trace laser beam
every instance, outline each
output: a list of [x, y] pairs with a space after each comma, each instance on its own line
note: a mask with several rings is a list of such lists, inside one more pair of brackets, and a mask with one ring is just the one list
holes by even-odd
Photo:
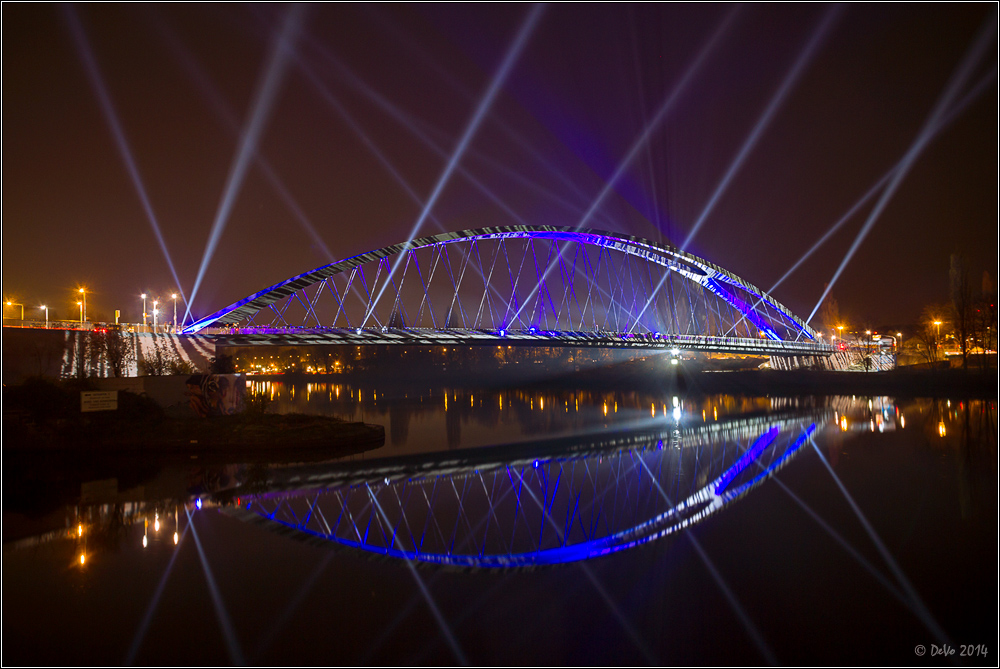
[[[241, 131], [238, 117], [220, 93], [206, 72], [181, 42], [177, 35], [167, 27], [163, 20], [153, 22], [171, 52], [191, 79], [212, 110], [229, 131], [237, 135]], [[309, 237], [325, 256], [328, 261], [334, 260], [333, 254], [288, 188], [267, 159], [260, 152], [255, 152], [253, 157], [269, 183]]]
[[822, 19], [797, 59], [785, 77], [725, 174], [706, 204], [685, 240], [680, 246], [680, 250], [686, 250], [717, 203], [770, 123], [777, 111], [781, 106], [791, 90], [813, 58], [842, 11], [842, 6], [836, 5], [826, 11]]
[[576, 225], [578, 230], [584, 227], [597, 209], [601, 206], [624, 172], [628, 169], [638, 153], [647, 144], [652, 133], [657, 129], [680, 96], [729, 28], [740, 9], [739, 5], [730, 10], [700, 50], [681, 78], [661, 104], [657, 111], [634, 142], [612, 175]]
[[982, 29], [951, 76], [945, 88], [920, 131], [901, 161], [901, 163], [859, 232], [806, 321], [807, 324], [811, 320], [830, 291], [875, 223], [919, 156], [935, 134], [935, 130], [939, 122], [944, 116], [976, 65], [992, 42], [996, 29], [996, 21], [993, 17]]
[[[489, 110], [496, 96], [538, 22], [545, 8], [545, 4], [535, 4], [529, 11], [477, 108], [459, 141], [456, 148], [439, 178], [424, 208], [411, 229], [408, 239], [413, 239], [434, 206], [439, 196], [486, 114]], [[389, 279], [396, 273], [400, 263], [398, 258], [390, 270]], [[389, 282], [388, 280], [373, 303], [377, 303]], [[368, 320], [371, 310], [365, 315], [364, 322]]]
[[[304, 5], [293, 5], [286, 17], [280, 34], [271, 53], [254, 96], [250, 118], [241, 135], [238, 150], [231, 165], [225, 188], [214, 219], [206, 246], [189, 301], [194, 302], [205, 273], [228, 221], [230, 211], [241, 188], [246, 170], [255, 151], [260, 135], [268, 119], [281, 84], [288, 60], [301, 27], [305, 12]], [[186, 319], [190, 312], [190, 302], [184, 315]]]
[[104, 117], [112, 133], [120, 156], [124, 163], [161, 251], [184, 303], [188, 305], [188, 301], [181, 284], [142, 179], [109, 92], [105, 84], [82, 23], [73, 5], [65, 3], [62, 8], [77, 50], [83, 61], [84, 69], [97, 96]]

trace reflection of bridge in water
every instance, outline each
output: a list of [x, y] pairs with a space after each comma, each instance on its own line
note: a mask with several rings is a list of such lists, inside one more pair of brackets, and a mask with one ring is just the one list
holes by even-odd
[[390, 246], [321, 267], [286, 280], [251, 295], [185, 328], [189, 335], [210, 327], [221, 329], [218, 343], [231, 346], [332, 344], [489, 345], [671, 349], [781, 356], [804, 356], [811, 362], [836, 367], [836, 347], [824, 344], [813, 329], [769, 295], [725, 269], [676, 248], [630, 236], [551, 226], [507, 226], [447, 233]]
[[540, 442], [351, 465], [293, 468], [273, 471], [266, 492], [244, 496], [228, 513], [272, 530], [318, 544], [343, 546], [377, 555], [435, 565], [490, 569], [540, 566], [582, 560], [644, 544], [673, 533], [703, 519], [751, 491], [795, 455], [820, 423], [830, 420], [832, 411], [820, 409], [746, 417], [685, 429], [675, 420], [651, 418], [645, 428], [618, 432], [603, 431]]

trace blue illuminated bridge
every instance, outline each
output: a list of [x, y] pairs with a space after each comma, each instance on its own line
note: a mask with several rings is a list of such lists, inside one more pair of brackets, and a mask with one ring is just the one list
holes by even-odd
[[261, 290], [185, 328], [184, 333], [217, 332], [219, 343], [231, 345], [380, 344], [442, 345], [519, 345], [696, 350], [781, 356], [831, 356], [837, 349], [820, 341], [815, 331], [771, 296], [722, 267], [668, 245], [619, 234], [551, 226], [503, 226], [446, 233], [397, 244], [325, 265]]
[[706, 519], [751, 492], [796, 456], [818, 431], [835, 423], [832, 409], [801, 410], [709, 422], [688, 420], [676, 400], [673, 415], [649, 419], [645, 426], [617, 432], [602, 429], [586, 434], [529, 443], [366, 462], [294, 466], [269, 470], [267, 482], [254, 490], [230, 490], [234, 504], [223, 509], [230, 515], [269, 530], [319, 546], [341, 548], [373, 556], [435, 566], [486, 570], [534, 567], [585, 560], [647, 544]]

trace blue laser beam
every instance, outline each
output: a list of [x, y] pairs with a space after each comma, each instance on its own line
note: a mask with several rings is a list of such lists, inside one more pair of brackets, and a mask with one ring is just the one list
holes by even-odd
[[797, 59], [785, 77], [725, 174], [706, 204], [680, 248], [686, 250], [745, 161], [796, 83], [806, 68], [811, 62], [842, 11], [842, 7], [836, 4], [825, 12], [822, 19]]
[[[683, 75], [662, 103], [651, 121], [646, 125], [612, 175], [577, 223], [575, 227], [578, 231], [583, 228], [599, 209], [624, 172], [628, 169], [637, 154], [644, 146], [648, 146], [649, 138], [666, 116], [715, 47], [717, 43], [727, 31], [734, 20], [739, 10], [738, 6], [726, 15], [712, 34], [702, 47], [692, 63], [688, 67]], [[529, 298], [524, 301], [512, 318], [517, 319], [524, 308], [532, 299], [529, 293]], [[543, 273], [539, 285], [543, 284], [552, 270], [552, 265], [548, 265]], [[657, 288], [663, 285], [662, 280]]]
[[996, 20], [994, 16], [981, 30], [950, 78], [945, 88], [918, 134], [911, 145], [884, 191], [863, 225], [806, 321], [811, 321], [823, 301], [832, 289], [857, 250], [876, 222], [915, 162], [934, 136], [939, 123], [951, 106], [954, 99], [993, 40], [996, 29]]
[[114, 138], [117, 149], [124, 163], [143, 208], [145, 214], [183, 301], [187, 305], [188, 301], [181, 284], [142, 179], [109, 92], [100, 73], [99, 67], [81, 21], [73, 5], [64, 4], [63, 13], [73, 37], [78, 52], [83, 61], [85, 71], [96, 94], [104, 117]]
[[[443, 172], [440, 176], [424, 208], [411, 229], [408, 239], [413, 239], [434, 206], [482, 121], [491, 107], [495, 98], [535, 28], [545, 8], [545, 4], [535, 4], [529, 11], [484, 95], [471, 118]], [[401, 263], [398, 258], [390, 270], [389, 279], [394, 275]], [[389, 282], [387, 281], [373, 303], [377, 303]], [[370, 308], [364, 319], [365, 323], [368, 319], [371, 313]]]
[[192, 291], [185, 318], [190, 314], [190, 307], [195, 299], [209, 264], [228, 221], [231, 209], [241, 188], [246, 171], [256, 150], [257, 143], [267, 121], [281, 85], [287, 64], [302, 24], [305, 12], [304, 6], [295, 4], [287, 14], [281, 32], [269, 57], [255, 93], [250, 118], [241, 135], [237, 152], [231, 165], [225, 188], [214, 219]]

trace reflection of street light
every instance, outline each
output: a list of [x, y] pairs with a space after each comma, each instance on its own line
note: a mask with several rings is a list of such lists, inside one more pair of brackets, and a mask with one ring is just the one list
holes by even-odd
[[23, 308], [23, 304], [16, 303], [10, 302], [12, 301], [7, 301], [6, 304], [8, 306], [19, 306], [21, 309], [21, 326], [23, 326], [24, 316]]
[[48, 329], [49, 325], [49, 319], [48, 310], [47, 306], [43, 305], [37, 308], [39, 308], [45, 310], [45, 328]]

